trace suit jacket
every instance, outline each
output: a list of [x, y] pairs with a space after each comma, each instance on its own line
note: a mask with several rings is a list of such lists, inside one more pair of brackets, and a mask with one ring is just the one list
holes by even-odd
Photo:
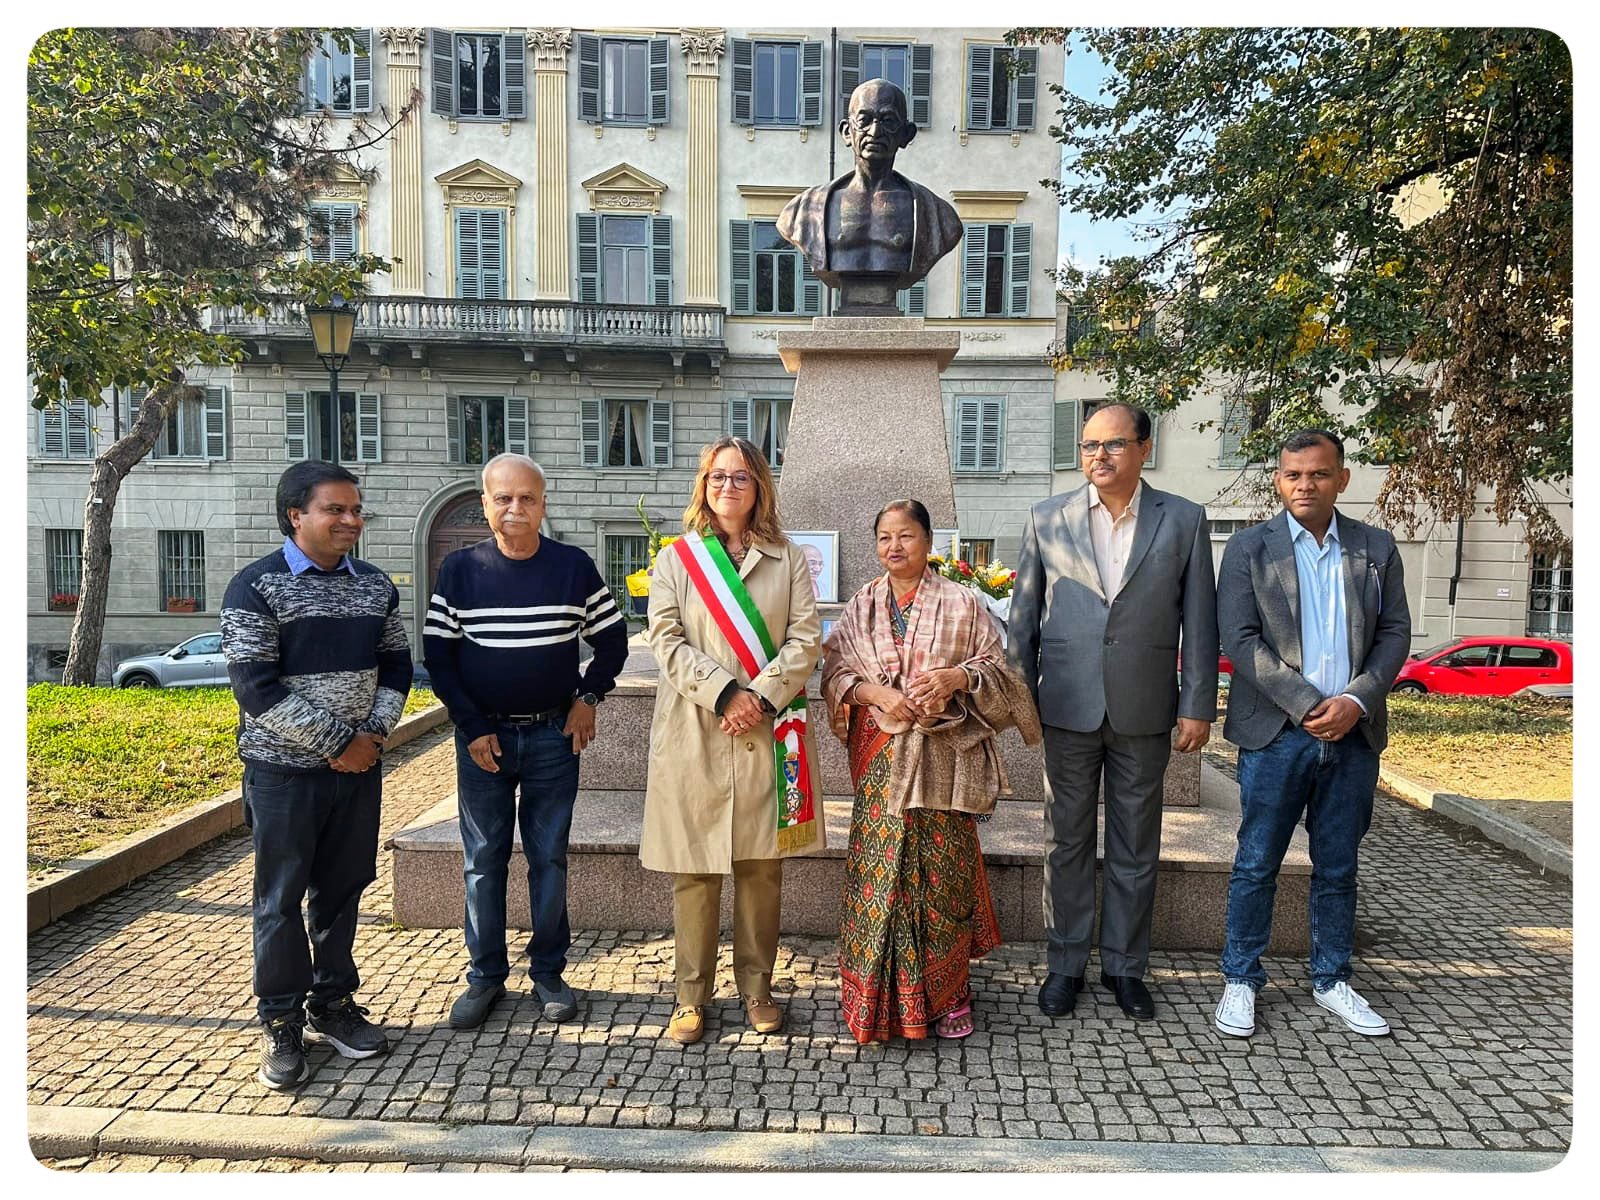
[[1106, 599], [1097, 569], [1089, 523], [1088, 484], [1032, 506], [1025, 529], [1008, 623], [1008, 658], [1031, 688], [1043, 723], [1079, 732], [1093, 732], [1108, 718], [1113, 731], [1128, 736], [1170, 732], [1179, 716], [1209, 721], [1216, 717], [1218, 626], [1208, 520], [1201, 505], [1145, 485], [1121, 589], [1114, 602]]
[[[934, 264], [962, 241], [963, 227], [960, 217], [948, 202], [928, 188], [895, 172], [894, 177], [911, 191], [914, 199], [914, 219], [908, 269], [898, 277], [896, 287], [908, 288], [925, 277]], [[812, 272], [828, 286], [839, 288], [839, 278], [829, 264], [826, 217], [828, 199], [834, 190], [850, 182], [854, 175], [853, 170], [828, 183], [810, 187], [793, 197], [779, 215], [776, 227], [779, 234], [802, 251]]]
[[[1218, 606], [1223, 649], [1234, 663], [1224, 737], [1245, 749], [1262, 749], [1289, 723], [1298, 725], [1323, 696], [1302, 674], [1298, 572], [1286, 514], [1281, 512], [1271, 520], [1235, 533], [1225, 548], [1218, 580]], [[1387, 695], [1411, 648], [1411, 626], [1400, 559], [1393, 534], [1335, 513], [1342, 552], [1351, 680], [1346, 690], [1363, 704], [1367, 713], [1355, 726], [1377, 752], [1387, 746]]]

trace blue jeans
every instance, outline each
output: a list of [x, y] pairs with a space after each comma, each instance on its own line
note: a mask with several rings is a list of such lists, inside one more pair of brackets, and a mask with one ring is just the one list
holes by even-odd
[[465, 939], [471, 962], [466, 981], [474, 987], [500, 984], [510, 975], [506, 941], [506, 895], [515, 821], [528, 867], [528, 892], [532, 931], [527, 947], [530, 977], [549, 983], [562, 974], [571, 940], [567, 906], [567, 848], [579, 776], [579, 757], [561, 731], [564, 720], [528, 725], [498, 725], [495, 731], [501, 748], [497, 773], [486, 772], [471, 760], [464, 735], [456, 733], [458, 805], [464, 852], [465, 906]]
[[1358, 846], [1370, 824], [1378, 772], [1378, 756], [1357, 728], [1336, 742], [1323, 742], [1291, 724], [1262, 750], [1240, 749], [1238, 771], [1242, 812], [1236, 857], [1230, 878], [1222, 972], [1227, 982], [1244, 982], [1259, 990], [1268, 979], [1260, 960], [1268, 945], [1278, 872], [1301, 813], [1305, 811], [1312, 864], [1309, 905], [1313, 986], [1321, 991], [1350, 978], [1356, 907]]

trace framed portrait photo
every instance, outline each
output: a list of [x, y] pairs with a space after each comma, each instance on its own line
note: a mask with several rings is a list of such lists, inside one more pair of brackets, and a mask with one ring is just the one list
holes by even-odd
[[838, 534], [834, 531], [792, 531], [787, 535], [802, 551], [806, 558], [810, 572], [816, 599], [823, 603], [838, 602]]

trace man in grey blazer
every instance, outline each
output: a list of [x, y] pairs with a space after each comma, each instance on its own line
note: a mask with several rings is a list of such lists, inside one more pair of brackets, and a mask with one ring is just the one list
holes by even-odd
[[1277, 875], [1296, 823], [1305, 812], [1313, 868], [1310, 890], [1311, 971], [1314, 999], [1358, 1034], [1387, 1035], [1390, 1027], [1349, 984], [1356, 906], [1358, 844], [1370, 824], [1380, 755], [1387, 742], [1386, 697], [1411, 648], [1411, 627], [1399, 554], [1392, 534], [1337, 513], [1334, 504], [1349, 482], [1340, 438], [1324, 430], [1308, 428], [1283, 441], [1274, 480], [1285, 511], [1234, 536], [1225, 548], [1219, 575], [1218, 607], [1224, 648], [1234, 665], [1224, 736], [1239, 746], [1241, 822], [1229, 889], [1226, 941], [1221, 963], [1225, 986], [1213, 1019], [1218, 1032], [1240, 1038], [1254, 1033], [1256, 995], [1267, 979], [1260, 960], [1268, 944]]
[[1033, 506], [1024, 534], [1008, 624], [1008, 657], [1033, 691], [1044, 728], [1047, 847], [1043, 901], [1048, 943], [1048, 973], [1039, 995], [1040, 1009], [1054, 1018], [1071, 1012], [1082, 988], [1094, 925], [1097, 797], [1104, 779], [1106, 825], [1100, 950], [1101, 978], [1127, 1014], [1144, 1020], [1155, 1014], [1145, 983], [1160, 838], [1164, 775], [1178, 725], [1177, 750], [1196, 751], [1206, 743], [1216, 712], [1218, 630], [1208, 521], [1200, 505], [1143, 485], [1139, 475], [1152, 447], [1150, 416], [1132, 405], [1106, 404], [1085, 422], [1080, 449], [1086, 485]]

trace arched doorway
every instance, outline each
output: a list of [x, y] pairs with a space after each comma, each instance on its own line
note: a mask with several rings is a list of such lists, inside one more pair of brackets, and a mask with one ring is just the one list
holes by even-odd
[[483, 511], [479, 493], [471, 490], [447, 502], [434, 520], [428, 533], [427, 552], [427, 597], [433, 596], [438, 570], [444, 557], [455, 550], [471, 546], [492, 536]]

